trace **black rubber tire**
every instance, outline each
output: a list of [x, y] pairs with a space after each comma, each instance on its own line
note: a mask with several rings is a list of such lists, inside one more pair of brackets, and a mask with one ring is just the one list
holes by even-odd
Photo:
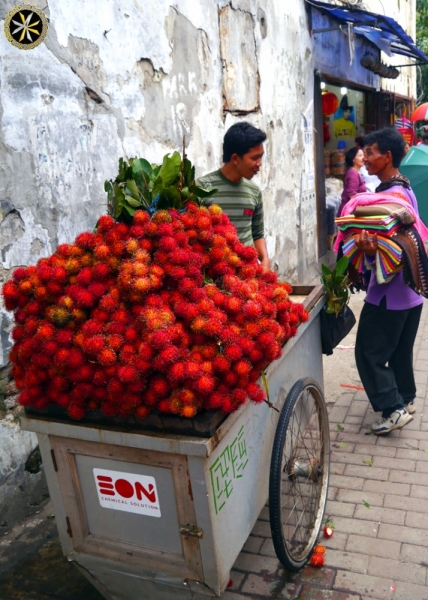
[[[275, 435], [271, 460], [269, 490], [269, 505], [270, 521], [273, 543], [278, 558], [284, 567], [291, 571], [297, 572], [306, 564], [312, 553], [322, 525], [327, 497], [329, 473], [329, 461], [330, 457], [328, 416], [322, 392], [318, 384], [309, 377], [298, 381], [294, 384], [285, 401], [280, 415]], [[303, 415], [302, 409], [306, 413], [311, 402], [307, 394], [311, 395], [313, 408], [309, 421], [318, 429], [319, 439], [319, 449], [315, 442], [314, 426], [305, 427], [305, 434], [298, 428], [299, 434], [295, 434], [297, 410]], [[291, 493], [283, 495], [283, 488], [287, 491], [301, 490], [301, 485], [304, 489], [304, 496], [300, 493], [301, 516], [299, 517], [299, 507], [295, 503], [292, 509], [288, 508], [284, 511], [283, 497], [287, 498], [285, 503], [291, 505], [293, 501]], [[296, 477], [295, 473], [301, 465], [305, 466], [305, 460], [312, 475]], [[304, 516], [307, 522], [310, 515], [306, 512], [307, 501], [313, 505], [313, 522], [304, 523]], [[296, 524], [283, 523], [285, 513], [297, 520]], [[306, 440], [311, 442], [313, 448], [306, 448]], [[295, 531], [291, 536], [289, 530], [294, 527]], [[298, 540], [300, 533], [303, 533], [303, 540]], [[287, 442], [287, 448], [285, 457], [283, 452]], [[312, 495], [308, 499], [307, 489]], [[314, 465], [318, 466], [313, 473]], [[284, 476], [286, 469], [289, 473]]]

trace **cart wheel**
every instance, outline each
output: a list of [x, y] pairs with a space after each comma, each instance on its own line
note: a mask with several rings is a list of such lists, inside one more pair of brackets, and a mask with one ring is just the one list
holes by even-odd
[[327, 410], [322, 392], [316, 382], [308, 377], [295, 382], [283, 405], [275, 435], [271, 463], [269, 489], [269, 506], [271, 530], [274, 547], [278, 558], [284, 567], [292, 571], [298, 571], [305, 565], [311, 554], [321, 528], [327, 497], [329, 473], [329, 430]]

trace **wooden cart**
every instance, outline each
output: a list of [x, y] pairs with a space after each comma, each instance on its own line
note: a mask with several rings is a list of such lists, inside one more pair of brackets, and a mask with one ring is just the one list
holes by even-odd
[[319, 312], [325, 302], [321, 286], [314, 288], [294, 288], [310, 312], [310, 321], [300, 325], [298, 335], [287, 342], [281, 357], [266, 369], [271, 407], [249, 402], [227, 417], [209, 438], [152, 431], [130, 431], [123, 427], [73, 422], [27, 414], [21, 421], [22, 428], [37, 433], [61, 542], [64, 553], [108, 600], [130, 600], [201, 599], [207, 596], [220, 596], [228, 583], [230, 571], [268, 498], [274, 544], [279, 558], [289, 568], [297, 570], [306, 563], [320, 530], [327, 495], [329, 455], [328, 422], [322, 393], [323, 381]]

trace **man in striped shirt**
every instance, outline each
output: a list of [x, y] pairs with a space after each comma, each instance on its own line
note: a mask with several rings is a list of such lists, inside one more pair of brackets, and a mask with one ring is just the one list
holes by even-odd
[[266, 133], [246, 122], [240, 122], [235, 124], [226, 132], [223, 143], [223, 167], [200, 178], [197, 183], [204, 188], [214, 188], [218, 190], [217, 194], [204, 200], [204, 205], [216, 204], [220, 205], [236, 228], [240, 241], [247, 245], [254, 245], [258, 253], [260, 262], [265, 270], [269, 270], [270, 266], [264, 235], [264, 224], [262, 195], [260, 189], [249, 180], [258, 173], [264, 152], [263, 143], [266, 139]]

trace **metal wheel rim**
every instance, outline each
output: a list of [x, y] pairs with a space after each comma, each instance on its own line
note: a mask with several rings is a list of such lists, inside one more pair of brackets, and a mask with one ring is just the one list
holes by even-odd
[[281, 464], [281, 517], [283, 540], [289, 555], [296, 562], [303, 560], [312, 549], [322, 524], [328, 485], [328, 450], [329, 446], [327, 416], [323, 400], [317, 388], [310, 385], [302, 390], [295, 403], [288, 423]]

